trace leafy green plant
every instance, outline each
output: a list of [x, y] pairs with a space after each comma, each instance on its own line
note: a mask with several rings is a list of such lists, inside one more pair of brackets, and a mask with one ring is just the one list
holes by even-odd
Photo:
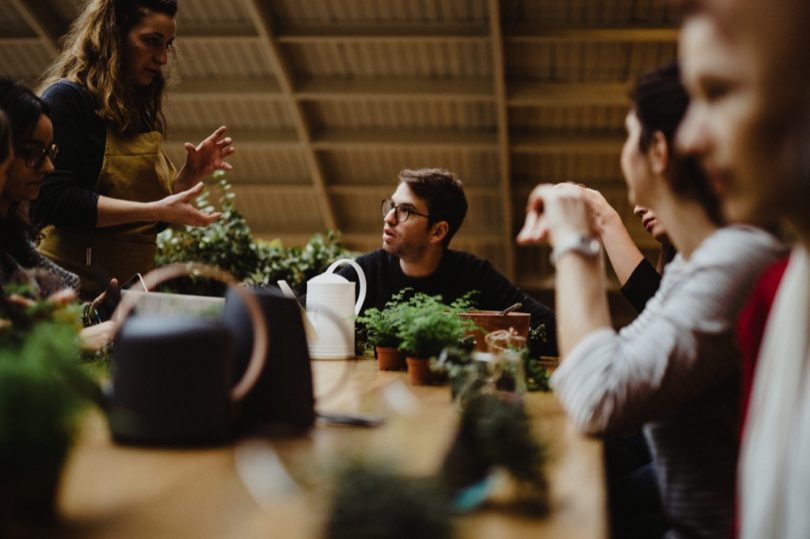
[[339, 231], [328, 231], [326, 235], [315, 234], [304, 247], [294, 247], [284, 248], [279, 241], [268, 242], [259, 240], [256, 244], [259, 259], [256, 267], [246, 278], [246, 283], [263, 286], [275, 285], [278, 280], [283, 279], [300, 295], [304, 292], [307, 280], [324, 272], [331, 263], [340, 258], [353, 258], [353, 254], [348, 251], [341, 245]]
[[540, 360], [532, 357], [527, 353], [524, 357], [524, 368], [526, 379], [526, 383], [528, 391], [550, 391], [550, 372], [548, 368], [541, 364]]
[[[220, 170], [213, 175], [217, 182], [213, 190], [207, 188], [195, 201], [195, 207], [210, 213], [218, 208], [223, 214], [218, 220], [206, 227], [187, 227], [165, 230], [158, 235], [156, 265], [161, 266], [176, 262], [198, 262], [216, 266], [232, 274], [237, 280], [256, 285], [275, 285], [277, 280], [284, 279], [300, 294], [307, 280], [324, 271], [331, 262], [348, 254], [345, 248], [339, 243], [339, 232], [330, 231], [325, 235], [315, 234], [304, 247], [285, 247], [278, 241], [255, 240], [246, 220], [236, 207], [236, 195]], [[223, 285], [201, 277], [191, 277], [177, 280], [164, 289], [185, 293], [207, 295], [223, 295]], [[212, 201], [213, 191], [219, 192], [217, 202]]]
[[[238, 280], [243, 280], [255, 270], [259, 261], [259, 255], [251, 234], [251, 230], [245, 219], [237, 209], [235, 203], [235, 196], [223, 173], [219, 172], [214, 175], [217, 182], [215, 189], [219, 192], [218, 206], [223, 216], [207, 227], [194, 227], [188, 226], [176, 229], [168, 228], [159, 234], [157, 242], [156, 265], [161, 266], [176, 262], [197, 262], [216, 266], [230, 273]], [[172, 288], [184, 288], [194, 293], [207, 294], [214, 290], [220, 290], [220, 285], [201, 278], [191, 278], [182, 285], [175, 284]], [[212, 193], [211, 189], [205, 189], [195, 200], [196, 207], [207, 212], [214, 212], [215, 206], [211, 199]]]
[[80, 355], [78, 336], [80, 313], [75, 305], [64, 306], [36, 298], [33, 303], [21, 303], [4, 296], [0, 309], [0, 535], [19, 534], [53, 518], [56, 488], [60, 470], [74, 436], [79, 412], [96, 386], [78, 360]]
[[547, 454], [546, 448], [537, 441], [532, 433], [531, 424], [521, 399], [505, 397], [493, 394], [476, 394], [467, 400], [464, 406], [458, 432], [443, 462], [440, 473], [443, 482], [451, 491], [458, 492], [482, 480], [495, 468], [505, 469], [521, 488], [520, 494], [524, 500], [528, 500], [535, 511], [543, 512], [547, 511], [547, 483], [543, 469]]
[[361, 315], [356, 318], [356, 322], [364, 328], [366, 341], [369, 346], [388, 347], [398, 347], [400, 343], [400, 339], [398, 335], [399, 329], [399, 321], [395, 315], [395, 311], [391, 309], [386, 309], [380, 310], [376, 308], [369, 308]]
[[375, 539], [448, 538], [452, 536], [452, 525], [450, 507], [444, 493], [436, 482], [429, 478], [411, 478], [400, 475], [381, 465], [364, 465], [355, 463], [345, 467], [338, 476], [337, 484], [324, 536], [329, 539]]
[[442, 303], [441, 296], [431, 296], [421, 293], [415, 293], [410, 298], [394, 307], [394, 316], [400, 321], [398, 334], [401, 340], [398, 348], [414, 357], [427, 359], [438, 356], [446, 346], [458, 345], [464, 338], [465, 334], [475, 328], [475, 323], [458, 315], [471, 307], [471, 292], [448, 305]]

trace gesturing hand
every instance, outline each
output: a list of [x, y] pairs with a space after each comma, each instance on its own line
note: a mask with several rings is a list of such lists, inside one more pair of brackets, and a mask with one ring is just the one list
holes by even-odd
[[175, 225], [206, 226], [214, 222], [221, 216], [221, 212], [206, 213], [201, 211], [191, 203], [201, 192], [204, 186], [202, 182], [189, 189], [166, 197], [156, 202], [158, 212], [159, 220]]
[[526, 220], [522, 229], [516, 238], [519, 244], [530, 244], [548, 242], [553, 245], [556, 239], [570, 233], [581, 234], [590, 234], [589, 214], [584, 192], [582, 188], [570, 183], [555, 184], [543, 184], [536, 186], [528, 198]]
[[232, 146], [233, 138], [225, 136], [228, 127], [221, 126], [196, 146], [188, 142], [183, 145], [187, 152], [186, 161], [175, 182], [175, 192], [181, 191], [189, 188], [217, 170], [232, 171], [232, 165], [224, 160], [234, 153], [236, 149]]

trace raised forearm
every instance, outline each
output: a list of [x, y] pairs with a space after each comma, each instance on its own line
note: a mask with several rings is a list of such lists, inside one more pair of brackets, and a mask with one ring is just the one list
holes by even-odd
[[603, 220], [599, 229], [600, 238], [613, 268], [618, 278], [620, 285], [624, 285], [643, 258], [643, 255], [633, 241], [617, 213]]
[[139, 202], [123, 200], [99, 195], [97, 207], [97, 217], [96, 228], [103, 228], [123, 224], [138, 222], [156, 222], [161, 220], [160, 212], [157, 204], [153, 202]]
[[557, 261], [556, 282], [556, 310], [559, 338], [558, 345], [561, 356], [567, 355], [581, 339], [596, 329], [611, 327], [606, 291], [604, 274], [600, 258], [585, 257], [570, 251]]

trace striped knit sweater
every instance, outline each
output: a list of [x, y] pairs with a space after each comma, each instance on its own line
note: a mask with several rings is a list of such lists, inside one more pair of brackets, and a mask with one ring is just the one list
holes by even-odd
[[748, 227], [728, 227], [711, 234], [686, 261], [679, 254], [665, 270], [659, 290], [636, 320], [618, 333], [610, 329], [595, 330], [578, 343], [551, 379], [554, 389], [573, 421], [583, 431], [596, 435], [619, 434], [643, 427], [654, 457], [663, 506], [671, 525], [667, 537], [728, 537], [731, 531], [737, 451], [736, 435], [740, 355], [735, 343], [734, 328], [737, 315], [754, 280], [764, 268], [784, 251], [769, 235]]

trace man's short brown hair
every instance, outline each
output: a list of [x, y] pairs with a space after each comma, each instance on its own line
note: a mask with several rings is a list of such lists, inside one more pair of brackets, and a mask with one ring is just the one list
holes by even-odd
[[424, 168], [422, 169], [404, 169], [399, 174], [400, 182], [406, 183], [413, 193], [427, 204], [429, 218], [429, 226], [444, 220], [448, 223], [448, 232], [443, 241], [444, 248], [448, 246], [450, 241], [461, 226], [466, 215], [468, 205], [461, 180], [455, 174], [444, 169], [434, 168]]

